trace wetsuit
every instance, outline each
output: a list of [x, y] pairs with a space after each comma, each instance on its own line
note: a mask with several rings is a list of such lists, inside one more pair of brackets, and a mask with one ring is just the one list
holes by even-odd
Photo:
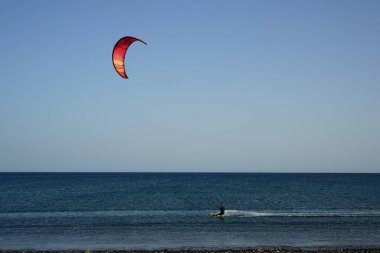
[[225, 211], [225, 208], [222, 202], [219, 207], [220, 211], [218, 215], [224, 215]]

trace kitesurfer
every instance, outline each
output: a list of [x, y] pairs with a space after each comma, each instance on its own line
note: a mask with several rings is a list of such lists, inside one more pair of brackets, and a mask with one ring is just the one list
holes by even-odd
[[220, 202], [220, 205], [218, 207], [220, 211], [217, 215], [220, 216], [224, 215], [225, 211], [225, 208], [223, 202]]

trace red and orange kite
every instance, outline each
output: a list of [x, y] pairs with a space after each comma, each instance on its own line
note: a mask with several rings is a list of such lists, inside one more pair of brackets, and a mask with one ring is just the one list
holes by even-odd
[[137, 38], [127, 36], [122, 38], [115, 44], [112, 55], [113, 64], [115, 69], [120, 76], [127, 79], [128, 77], [125, 71], [125, 63], [124, 65], [125, 56], [126, 52], [131, 44], [136, 41], [140, 41], [146, 45], [147, 44], [143, 41]]

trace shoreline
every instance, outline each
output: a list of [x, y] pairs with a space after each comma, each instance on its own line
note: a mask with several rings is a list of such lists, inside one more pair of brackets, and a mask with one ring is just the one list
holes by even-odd
[[311, 247], [288, 247], [284, 246], [282, 247], [264, 247], [242, 248], [220, 249], [203, 249], [205, 248], [197, 249], [156, 249], [158, 250], [128, 249], [123, 250], [119, 249], [115, 250], [112, 249], [108, 250], [104, 249], [98, 250], [85, 249], [71, 250], [42, 250], [28, 249], [12, 250], [0, 249], [0, 253], [380, 253], [380, 246], [370, 247]]

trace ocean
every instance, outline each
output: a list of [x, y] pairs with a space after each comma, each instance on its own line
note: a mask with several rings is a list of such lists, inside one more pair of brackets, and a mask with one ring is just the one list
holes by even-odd
[[[338, 174], [248, 173], [0, 173], [0, 249], [24, 250], [29, 249], [43, 250], [92, 249], [192, 249], [284, 246], [307, 247], [380, 247], [380, 174]], [[209, 213], [218, 211], [217, 206], [220, 201], [224, 202], [226, 212], [223, 218], [210, 217]]]

